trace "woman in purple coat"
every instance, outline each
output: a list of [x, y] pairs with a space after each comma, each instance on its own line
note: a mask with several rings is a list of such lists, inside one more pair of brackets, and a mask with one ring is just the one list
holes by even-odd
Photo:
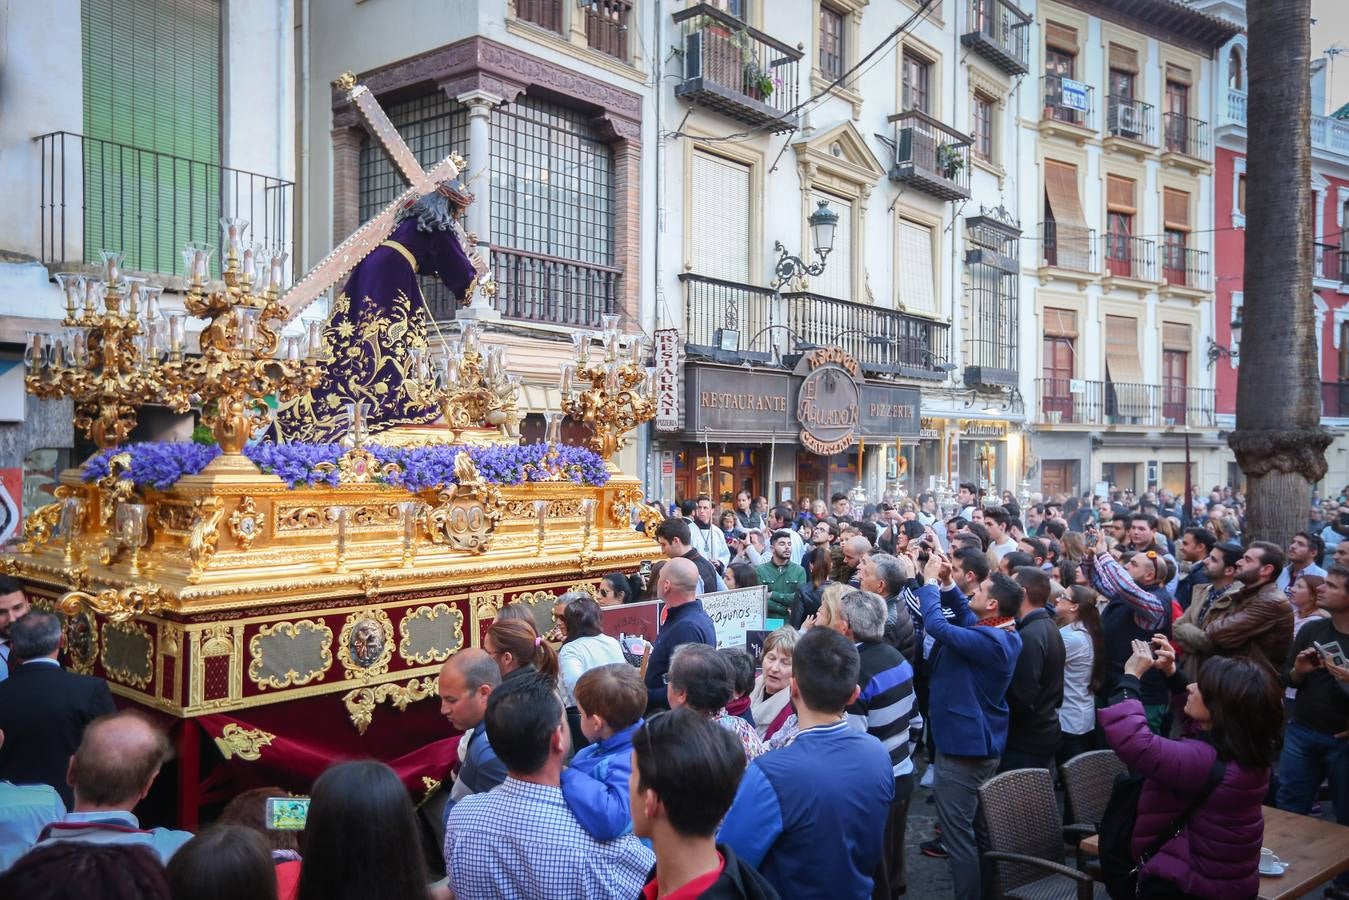
[[[1139, 878], [1139, 897], [1249, 898], [1257, 896], [1263, 824], [1262, 801], [1266, 794], [1282, 721], [1279, 681], [1264, 662], [1246, 657], [1211, 657], [1200, 669], [1198, 682], [1189, 684], [1176, 672], [1174, 651], [1165, 638], [1155, 637], [1156, 660], [1146, 643], [1137, 641], [1109, 705], [1097, 712], [1108, 742], [1128, 768], [1145, 776], [1132, 838], [1132, 849], [1136, 859], [1172, 822], [1189, 808], [1208, 779], [1215, 758], [1227, 763], [1224, 778], [1192, 814], [1184, 828], [1142, 867]], [[1168, 740], [1150, 732], [1140, 697], [1139, 677], [1153, 666], [1161, 670], [1173, 692], [1188, 692], [1184, 712], [1203, 729], [1199, 739]]]

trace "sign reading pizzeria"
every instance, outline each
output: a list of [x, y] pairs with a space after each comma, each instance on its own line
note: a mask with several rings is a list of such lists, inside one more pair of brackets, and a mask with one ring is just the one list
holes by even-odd
[[854, 443], [859, 419], [861, 374], [857, 362], [840, 348], [822, 348], [806, 353], [797, 366], [794, 373], [803, 377], [797, 398], [797, 418], [801, 427], [800, 440], [807, 449], [819, 455], [831, 455], [844, 451]]

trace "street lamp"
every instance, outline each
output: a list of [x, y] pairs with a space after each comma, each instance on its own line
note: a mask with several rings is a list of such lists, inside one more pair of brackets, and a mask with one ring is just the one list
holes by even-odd
[[819, 258], [815, 264], [807, 264], [798, 256], [789, 254], [785, 246], [778, 240], [773, 249], [780, 255], [774, 267], [775, 277], [770, 286], [776, 290], [783, 285], [806, 276], [814, 277], [823, 274], [826, 258], [832, 249], [839, 218], [826, 201], [817, 201], [817, 208], [808, 218], [812, 244], [815, 253]]
[[1226, 347], [1219, 344], [1210, 337], [1208, 339], [1207, 357], [1209, 368], [1213, 368], [1219, 359], [1226, 357], [1235, 360], [1238, 356], [1243, 326], [1242, 310], [1238, 308], [1231, 323], [1231, 347]]

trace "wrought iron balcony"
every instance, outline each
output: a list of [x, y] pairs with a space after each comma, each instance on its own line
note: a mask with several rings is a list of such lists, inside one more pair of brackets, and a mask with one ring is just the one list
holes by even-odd
[[1340, 283], [1344, 281], [1343, 264], [1344, 258], [1338, 245], [1316, 242], [1313, 246], [1314, 253], [1313, 270], [1315, 279]]
[[1154, 107], [1150, 104], [1128, 97], [1111, 94], [1107, 96], [1107, 115], [1106, 130], [1110, 136], [1123, 138], [1151, 146], [1156, 146], [1154, 114]]
[[683, 78], [675, 88], [675, 95], [754, 126], [769, 125], [773, 131], [790, 131], [796, 127], [795, 109], [798, 97], [798, 70], [802, 52], [750, 26], [720, 9], [704, 2], [674, 13], [672, 19], [682, 27], [680, 48], [683, 61]]
[[1105, 274], [1110, 277], [1140, 281], [1157, 281], [1156, 254], [1156, 245], [1154, 241], [1118, 233], [1107, 233], [1102, 236], [1105, 264]]
[[1042, 120], [1059, 122], [1088, 129], [1093, 128], [1094, 106], [1094, 87], [1059, 75], [1044, 75], [1041, 80], [1042, 94], [1044, 101]]
[[633, 3], [629, 0], [582, 0], [588, 46], [595, 50], [624, 61], [630, 58], [628, 33]]
[[911, 110], [888, 117], [896, 128], [896, 158], [889, 177], [894, 181], [912, 186], [942, 200], [964, 199], [970, 197], [970, 147], [972, 139], [920, 111]]
[[[250, 240], [286, 250], [294, 266], [293, 237], [294, 185], [291, 181], [67, 132], [54, 132], [38, 137], [40, 185], [39, 258], [43, 263], [66, 267], [99, 262], [99, 249], [124, 250], [126, 270], [167, 276], [184, 275], [181, 251], [189, 240], [218, 244], [220, 216], [239, 216], [250, 221]], [[220, 254], [215, 254], [211, 264], [218, 265]]]
[[690, 353], [715, 357], [730, 354], [766, 362], [773, 361], [777, 329], [767, 328], [778, 320], [774, 313], [775, 292], [771, 289], [683, 272], [679, 277], [684, 286], [685, 338]]
[[1201, 291], [1211, 290], [1209, 256], [1208, 252], [1189, 248], [1174, 244], [1162, 244], [1162, 277], [1169, 286], [1193, 289]]
[[961, 41], [1005, 73], [1011, 75], [1025, 75], [1029, 70], [1029, 48], [1032, 17], [1007, 0], [968, 0], [968, 19], [970, 31], [962, 35]]
[[1099, 272], [1095, 255], [1096, 233], [1094, 229], [1077, 226], [1062, 225], [1053, 221], [1040, 222], [1040, 232], [1042, 252], [1042, 266], [1095, 275]]
[[1216, 427], [1216, 392], [1212, 389], [1175, 384], [1153, 385], [1061, 378], [1037, 378], [1041, 423], [1051, 425], [1116, 425], [1158, 428], [1184, 426], [1207, 428]]
[[1211, 148], [1208, 123], [1199, 119], [1169, 112], [1164, 114], [1164, 151], [1187, 157], [1204, 162], [1210, 161]]
[[947, 362], [950, 329], [947, 324], [868, 304], [835, 299], [807, 292], [785, 292], [787, 328], [810, 346], [841, 347], [856, 359], [866, 371], [889, 373], [929, 380], [943, 380], [951, 367]]

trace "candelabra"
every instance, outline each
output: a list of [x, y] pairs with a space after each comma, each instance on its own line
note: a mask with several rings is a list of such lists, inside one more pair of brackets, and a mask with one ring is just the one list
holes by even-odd
[[62, 334], [29, 332], [24, 353], [26, 390], [42, 399], [73, 398], [76, 424], [101, 450], [124, 443], [137, 423], [136, 407], [158, 387], [148, 349], [150, 326], [158, 315], [158, 301], [163, 288], [147, 284], [143, 279], [124, 279], [121, 272], [123, 253], [103, 249], [103, 278], [61, 272], [55, 276], [66, 300]]
[[183, 252], [187, 284], [184, 304], [187, 314], [210, 320], [199, 336], [199, 356], [185, 355], [183, 314], [167, 315], [167, 339], [154, 342], [155, 355], [164, 357], [157, 370], [166, 404], [177, 412], [185, 412], [194, 401], [202, 407], [202, 423], [211, 430], [222, 451], [208, 470], [258, 471], [241, 452], [251, 434], [270, 419], [270, 409], [262, 398], [275, 393], [285, 403], [320, 383], [327, 354], [318, 320], [308, 321], [304, 345], [298, 335], [283, 340], [272, 324], [285, 322], [286, 312], [278, 303], [286, 252], [265, 250], [259, 245], [241, 243], [249, 223], [236, 217], [220, 219], [225, 241], [222, 288], [207, 290], [206, 281], [212, 247], [198, 242], [189, 243]]
[[[576, 363], [561, 366], [562, 409], [568, 415], [588, 425], [591, 430], [590, 447], [607, 461], [625, 445], [627, 432], [654, 418], [653, 373], [642, 366], [645, 355], [644, 338], [640, 335], [628, 337], [621, 334], [617, 326], [618, 316], [607, 315], [602, 318], [602, 331], [596, 335], [586, 332], [573, 332]], [[592, 362], [591, 342], [597, 336], [605, 348]], [[578, 393], [572, 390], [577, 382], [584, 386]]]
[[465, 430], [485, 427], [502, 429], [507, 436], [518, 437], [520, 420], [519, 406], [520, 376], [506, 372], [504, 347], [481, 348], [481, 327], [475, 322], [466, 322], [459, 337], [447, 341], [436, 354], [419, 347], [410, 348], [409, 355], [412, 377], [406, 385], [414, 402], [438, 406], [451, 432], [451, 442], [458, 441]]

